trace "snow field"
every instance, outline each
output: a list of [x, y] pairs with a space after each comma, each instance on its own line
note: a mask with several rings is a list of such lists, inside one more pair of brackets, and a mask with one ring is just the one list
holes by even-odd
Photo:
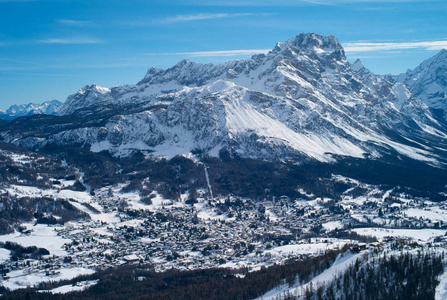
[[425, 242], [427, 242], [434, 238], [439, 236], [443, 236], [446, 232], [446, 230], [432, 229], [396, 229], [374, 228], [359, 228], [351, 230], [361, 235], [372, 236], [376, 236], [379, 240], [383, 240], [386, 237], [392, 237], [409, 238]]
[[30, 235], [24, 234], [17, 232], [11, 234], [5, 235], [0, 235], [0, 242], [11, 242], [16, 243], [24, 247], [35, 246], [39, 248], [43, 248], [47, 249], [50, 253], [50, 255], [63, 256], [67, 255], [66, 251], [63, 249], [63, 245], [71, 242], [71, 240], [60, 237], [57, 233], [55, 229], [62, 229], [62, 227], [55, 227], [42, 224], [23, 224], [27, 229], [27, 230], [31, 231]]
[[93, 280], [91, 281], [84, 281], [76, 283], [76, 285], [66, 285], [55, 288], [51, 290], [43, 290], [39, 292], [50, 292], [53, 294], [65, 294], [70, 292], [81, 291], [85, 290], [94, 285], [99, 281], [97, 280]]
[[74, 278], [78, 276], [83, 275], [93, 274], [95, 270], [84, 268], [64, 268], [59, 270], [53, 274], [47, 275], [45, 271], [38, 271], [34, 272], [30, 271], [27, 275], [23, 270], [15, 271], [8, 273], [9, 279], [3, 280], [2, 283], [3, 286], [11, 290], [21, 289], [22, 288], [33, 287], [43, 282], [65, 280]]

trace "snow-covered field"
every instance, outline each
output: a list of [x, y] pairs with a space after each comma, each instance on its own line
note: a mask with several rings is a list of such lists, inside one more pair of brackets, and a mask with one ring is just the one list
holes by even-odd
[[330, 222], [329, 222], [322, 224], [323, 228], [324, 228], [329, 231], [337, 229], [340, 229], [344, 227], [343, 223], [340, 221], [332, 221]]
[[409, 217], [428, 219], [435, 221], [440, 221], [447, 222], [447, 211], [436, 206], [435, 207], [431, 207], [424, 209], [411, 208], [404, 211], [405, 214]]
[[34, 246], [47, 249], [51, 253], [49, 255], [64, 256], [68, 253], [62, 248], [64, 244], [73, 242], [71, 241], [73, 240], [65, 239], [57, 235], [56, 228], [63, 228], [61, 227], [57, 227], [40, 224], [32, 225], [34, 224], [22, 224], [30, 231], [30, 235], [17, 232], [11, 234], [5, 235], [0, 235], [0, 242], [6, 242], [8, 241], [16, 243], [25, 247]]
[[10, 257], [10, 251], [6, 249], [0, 248], [0, 263], [6, 262], [9, 261]]
[[335, 248], [339, 248], [346, 244], [349, 241], [334, 240], [327, 243], [318, 242], [314, 243], [309, 243], [290, 245], [281, 246], [273, 248], [274, 249], [267, 250], [263, 253], [268, 253], [272, 255], [283, 256], [293, 255], [308, 254], [321, 254], [327, 251]]
[[28, 287], [32, 287], [38, 285], [39, 283], [51, 281], [57, 281], [71, 279], [81, 275], [86, 275], [94, 273], [94, 270], [91, 269], [75, 267], [76, 268], [67, 268], [59, 269], [56, 273], [52, 274], [48, 274], [44, 271], [39, 271], [33, 272], [33, 270], [19, 270], [10, 272], [6, 275], [10, 278], [2, 281], [2, 285], [10, 290], [14, 290]]
[[393, 237], [410, 238], [421, 241], [426, 242], [436, 237], [445, 235], [446, 230], [433, 229], [395, 229], [373, 228], [360, 228], [356, 229], [353, 229], [353, 231], [361, 235], [372, 236], [377, 237], [380, 241], [386, 237]]
[[56, 199], [73, 199], [79, 202], [87, 202], [87, 203], [91, 202], [91, 197], [88, 193], [69, 190], [41, 189], [35, 187], [16, 185], [12, 185], [6, 190], [10, 195], [18, 197], [50, 197]]
[[54, 294], [65, 294], [71, 292], [77, 291], [81, 291], [85, 290], [94, 285], [99, 281], [97, 280], [93, 280], [89, 281], [84, 281], [76, 283], [76, 285], [66, 285], [55, 288], [51, 290], [43, 290], [39, 292], [50, 292]]

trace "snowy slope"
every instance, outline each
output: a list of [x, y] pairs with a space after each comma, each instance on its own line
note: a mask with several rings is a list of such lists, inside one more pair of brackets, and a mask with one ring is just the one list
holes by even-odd
[[442, 300], [447, 298], [447, 272], [443, 271], [445, 272], [438, 278], [439, 282], [438, 286], [436, 287], [435, 294], [435, 300]]
[[318, 275], [308, 282], [302, 285], [297, 282], [292, 286], [286, 285], [282, 285], [275, 288], [269, 291], [265, 294], [257, 299], [262, 300], [269, 300], [282, 299], [286, 294], [292, 295], [296, 297], [304, 297], [306, 289], [312, 286], [315, 290], [320, 286], [327, 284], [333, 280], [337, 275], [341, 274], [350, 266], [355, 263], [357, 259], [358, 259], [366, 253], [360, 253], [354, 254], [347, 252], [338, 257], [331, 267], [325, 270], [325, 271]]

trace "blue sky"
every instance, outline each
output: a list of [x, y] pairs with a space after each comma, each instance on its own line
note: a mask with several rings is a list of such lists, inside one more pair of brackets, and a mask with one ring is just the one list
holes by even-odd
[[137, 82], [143, 77], [149, 67], [169, 68], [184, 57], [199, 62], [219, 63], [232, 59], [246, 59], [255, 52], [273, 48], [276, 42], [282, 42], [302, 32], [313, 32], [325, 35], [334, 34], [345, 48], [349, 61], [360, 58], [369, 69], [380, 74], [398, 74], [416, 66], [421, 62], [447, 47], [447, 1], [413, 0], [251, 0], [163, 0], [0, 0], [0, 109], [7, 109], [11, 104], [38, 103], [54, 99], [64, 101], [67, 96], [87, 84], [95, 83], [105, 87]]

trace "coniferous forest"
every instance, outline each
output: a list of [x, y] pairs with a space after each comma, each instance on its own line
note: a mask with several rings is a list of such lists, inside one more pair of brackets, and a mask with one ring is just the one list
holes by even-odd
[[437, 278], [443, 271], [443, 255], [431, 253], [422, 253], [412, 254], [407, 252], [396, 255], [388, 255], [384, 254], [376, 258], [372, 258], [366, 262], [362, 262], [358, 260], [352, 265], [342, 274], [336, 277], [329, 285], [312, 290], [308, 289], [306, 292], [306, 299], [349, 300], [400, 299], [404, 300], [413, 299], [435, 299], [435, 289], [438, 284]]

